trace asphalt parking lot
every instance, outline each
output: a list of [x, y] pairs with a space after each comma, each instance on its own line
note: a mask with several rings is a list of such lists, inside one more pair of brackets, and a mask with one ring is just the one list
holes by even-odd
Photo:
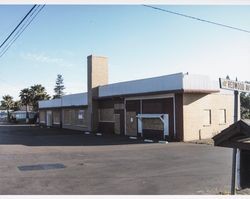
[[0, 126], [0, 194], [42, 194], [100, 194], [104, 195], [109, 194], [197, 194], [216, 194], [228, 192], [230, 188], [231, 160], [231, 150], [202, 144], [172, 143], [165, 144], [153, 143], [145, 143], [141, 140], [130, 140], [126, 137], [116, 136], [104, 136], [86, 135], [81, 132], [68, 130], [39, 128], [38, 127]]

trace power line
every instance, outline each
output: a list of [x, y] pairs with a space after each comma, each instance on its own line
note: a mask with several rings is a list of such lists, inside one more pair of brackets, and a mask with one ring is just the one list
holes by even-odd
[[[14, 36], [10, 42], [0, 54], [0, 59], [3, 56], [12, 45], [20, 36], [24, 31], [31, 23], [40, 12], [45, 6], [45, 3], [38, 11], [34, 16], [28, 23], [28, 24], [25, 25], [25, 24], [22, 26]], [[31, 19], [31, 17], [35, 12], [37, 9], [30, 15], [29, 19], [30, 17]]]
[[12, 39], [11, 39], [7, 45], [5, 45], [5, 46], [0, 53], [0, 59], [5, 53], [12, 45], [18, 38], [26, 28], [33, 20], [38, 13], [29, 21], [29, 20], [34, 14], [38, 9], [39, 7], [38, 5], [34, 10], [29, 16], [29, 17], [24, 23], [20, 29], [19, 27], [19, 29], [15, 34]]
[[[28, 13], [30, 14], [26, 16], [27, 20], [22, 20], [22, 22], [23, 22], [21, 27], [17, 30], [17, 28], [15, 28], [16, 32], [14, 35], [15, 30], [11, 32], [12, 36], [14, 34], [13, 39], [12, 37], [10, 40], [10, 36], [5, 42], [5, 44], [8, 39], [8, 42], [4, 47], [1, 53], [0, 52], [0, 57], [2, 57], [11, 46], [17, 39], [27, 27], [34, 19], [38, 13], [42, 10], [45, 5], [43, 5], [39, 10], [40, 5], [37, 5], [35, 9], [31, 10], [33, 11]], [[18, 86], [11, 83], [1, 77], [0, 78], [1, 82], [4, 82], [8, 84], [8, 86], [12, 87], [12, 88], [16, 89]], [[35, 15], [32, 19], [31, 17], [35, 14]], [[21, 23], [19, 23], [18, 28], [21, 24]], [[38, 11], [36, 14], [37, 9]]]
[[4, 41], [0, 46], [0, 48], [5, 44], [12, 35], [18, 28], [29, 15], [32, 11], [37, 5], [35, 4], [24, 17], [15, 28]]
[[250, 31], [248, 30], [243, 29], [227, 25], [211, 21], [207, 20], [192, 16], [180, 13], [175, 12], [161, 8], [153, 6], [147, 5], [141, 5], [143, 6], [157, 10], [180, 16], [203, 22], [209, 23], [214, 25], [221, 26], [223, 27], [232, 29], [247, 33], [250, 33]]
[[11, 39], [10, 37], [8, 43], [2, 47], [2, 51], [0, 47], [0, 49], [1, 53], [0, 51], [0, 55], [7, 50], [8, 50], [12, 43], [15, 39], [17, 35], [21, 32], [30, 19], [38, 9], [39, 7], [39, 5], [37, 6], [36, 7], [32, 13], [30, 13], [29, 18], [28, 16], [27, 20], [24, 21], [22, 25], [16, 32]]
[[[33, 18], [29, 21], [27, 25], [24, 24], [21, 28], [14, 36], [14, 37], [10, 42], [6, 48], [5, 46], [5, 51], [4, 49], [0, 55], [0, 59], [12, 45], [20, 36], [24, 31], [30, 24], [38, 14], [44, 7], [46, 5], [43, 5], [38, 11]], [[35, 12], [37, 9], [37, 7], [34, 12], [31, 14], [29, 18], [31, 18], [31, 17]], [[27, 23], [26, 21], [25, 23]]]

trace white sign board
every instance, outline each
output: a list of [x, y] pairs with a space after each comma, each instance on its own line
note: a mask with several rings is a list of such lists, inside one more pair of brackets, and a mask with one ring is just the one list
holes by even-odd
[[78, 115], [78, 119], [81, 119], [79, 120], [83, 119], [84, 115], [84, 110], [79, 110]]
[[219, 81], [220, 79], [220, 88], [230, 90], [238, 91], [242, 92], [246, 92], [250, 93], [250, 84], [248, 83], [237, 81], [235, 81], [227, 79], [220, 78]]

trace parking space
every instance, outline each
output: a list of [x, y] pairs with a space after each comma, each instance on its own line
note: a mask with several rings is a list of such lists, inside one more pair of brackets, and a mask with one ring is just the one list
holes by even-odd
[[40, 128], [36, 127], [4, 126], [0, 126], [0, 194], [216, 194], [227, 192], [230, 188], [231, 158], [231, 150], [207, 145], [176, 143], [161, 144], [157, 143], [145, 143], [141, 140], [131, 140], [126, 137], [118, 136], [106, 136], [86, 135], [82, 132], [69, 130]]
[[34, 125], [10, 125], [6, 126], [0, 126], [0, 134], [1, 138], [0, 140], [0, 144], [5, 144], [10, 145], [17, 144], [31, 146], [89, 146], [112, 145], [129, 144], [138, 143], [143, 143], [142, 140], [131, 140], [124, 136], [106, 135], [105, 136], [93, 134], [86, 135], [81, 131], [70, 130], [66, 129], [46, 128], [35, 127]]

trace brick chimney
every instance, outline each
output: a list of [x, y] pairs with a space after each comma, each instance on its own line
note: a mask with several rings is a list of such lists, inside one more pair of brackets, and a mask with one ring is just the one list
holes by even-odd
[[88, 89], [88, 130], [91, 131], [96, 131], [98, 127], [98, 105], [96, 97], [98, 97], [98, 86], [104, 85], [108, 84], [108, 60], [106, 57], [96, 56], [91, 55], [87, 57], [87, 61]]

